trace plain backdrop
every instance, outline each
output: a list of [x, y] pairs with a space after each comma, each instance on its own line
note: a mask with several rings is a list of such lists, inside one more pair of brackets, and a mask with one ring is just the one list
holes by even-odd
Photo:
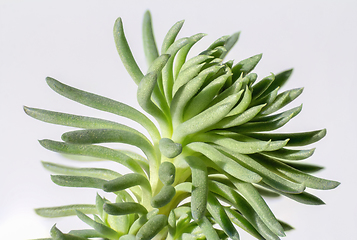
[[[357, 4], [356, 0], [278, 1], [200, 1], [189, 0], [173, 1], [55, 0], [51, 1], [39, 0], [0, 0], [0, 164], [0, 239], [19, 239], [49, 237], [49, 230], [54, 223], [64, 231], [87, 226], [75, 217], [60, 219], [43, 219], [34, 213], [33, 208], [78, 203], [94, 203], [96, 190], [92, 189], [77, 190], [58, 187], [50, 181], [50, 173], [42, 168], [41, 161], [49, 161], [76, 166], [97, 166], [91, 163], [73, 162], [41, 147], [37, 140], [46, 138], [59, 140], [61, 133], [70, 129], [40, 122], [26, 116], [22, 109], [23, 105], [98, 117], [119, 121], [141, 130], [138, 125], [128, 120], [88, 108], [64, 98], [55, 93], [46, 85], [45, 77], [50, 76], [72, 86], [118, 100], [138, 108], [136, 101], [136, 86], [124, 69], [115, 48], [112, 33], [113, 24], [117, 17], [122, 17], [127, 38], [136, 60], [145, 73], [146, 68], [141, 39], [141, 23], [144, 12], [149, 9], [152, 14], [156, 39], [159, 45], [169, 28], [178, 20], [186, 20], [179, 37], [189, 36], [201, 32], [209, 34], [192, 50], [197, 54], [219, 37], [241, 31], [239, 42], [226, 58], [238, 61], [256, 54], [263, 53], [263, 58], [255, 70], [260, 78], [294, 67], [294, 72], [284, 89], [304, 87], [304, 93], [290, 105], [294, 107], [303, 103], [303, 111], [281, 130], [289, 132], [313, 130], [327, 128], [328, 134], [323, 140], [313, 145], [317, 149], [314, 155], [306, 161], [326, 167], [316, 175], [343, 183], [336, 189], [329, 191], [311, 191], [327, 203], [322, 206], [306, 206], [287, 199], [268, 201], [276, 216], [294, 226], [296, 230], [287, 233], [287, 240], [335, 239], [356, 240], [357, 213], [356, 200], [356, 142], [357, 32]], [[254, 239], [240, 230], [242, 240]], [[125, 170], [115, 165], [109, 165], [118, 171]]]

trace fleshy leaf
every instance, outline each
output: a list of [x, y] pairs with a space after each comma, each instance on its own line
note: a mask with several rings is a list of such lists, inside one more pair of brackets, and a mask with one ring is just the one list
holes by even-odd
[[239, 235], [226, 213], [223, 207], [219, 202], [213, 195], [214, 194], [210, 193], [208, 194], [207, 205], [207, 209], [215, 220], [230, 238], [234, 240], [239, 240]]
[[91, 177], [85, 176], [79, 176], [59, 175], [51, 175], [51, 180], [56, 184], [60, 186], [71, 187], [78, 187], [91, 188], [95, 188], [102, 189], [103, 184], [107, 182], [108, 181], [98, 178]]
[[109, 112], [120, 116], [128, 118], [142, 125], [149, 133], [153, 139], [160, 139], [160, 134], [158, 130], [152, 121], [143, 114], [137, 110], [123, 103], [104, 97], [91, 93], [74, 88], [64, 84], [52, 78], [48, 77], [46, 79], [47, 83], [54, 91], [63, 96], [87, 106], [103, 111]]
[[95, 229], [98, 232], [107, 238], [112, 239], [110, 238], [118, 239], [120, 235], [119, 234], [119, 233], [109, 227], [106, 226], [93, 220], [83, 213], [79, 211], [76, 211], [78, 217], [84, 222]]
[[113, 32], [115, 43], [120, 57], [126, 69], [136, 84], [139, 84], [143, 76], [143, 74], [137, 64], [133, 56], [125, 36], [123, 28], [123, 24], [121, 18], [118, 18], [115, 23], [114, 25]]
[[144, 50], [147, 61], [149, 65], [159, 56], [158, 52], [153, 31], [151, 15], [150, 11], [146, 11], [144, 15], [142, 31], [143, 33], [143, 38]]
[[108, 203], [104, 203], [103, 207], [104, 211], [111, 215], [124, 215], [128, 214], [137, 213], [142, 215], [147, 213], [147, 211], [145, 207], [138, 203], [132, 202], [124, 202], [114, 203], [110, 203], [106, 202]]
[[136, 239], [139, 240], [149, 240], [156, 236], [167, 224], [167, 216], [160, 214], [155, 216], [154, 216], [147, 221], [140, 229], [136, 235]]
[[43, 208], [39, 208], [35, 209], [36, 214], [37, 214], [43, 217], [52, 218], [71, 216], [76, 215], [76, 210], [79, 210], [86, 214], [97, 214], [97, 210], [95, 205], [85, 204], [77, 204], [75, 205], [70, 205], [54, 207]]
[[160, 208], [165, 206], [172, 200], [176, 193], [176, 192], [175, 188], [171, 185], [166, 185], [164, 186], [163, 186], [159, 193], [152, 198], [151, 202], [151, 206], [152, 206], [155, 208]]
[[185, 158], [186, 162], [190, 165], [192, 176], [192, 181], [191, 204], [191, 209], [193, 220], [197, 221], [201, 220], [205, 215], [207, 203], [208, 189], [207, 167], [201, 159], [193, 156], [189, 156]]
[[162, 183], [166, 185], [172, 185], [174, 182], [175, 181], [176, 169], [174, 164], [170, 162], [163, 162], [160, 164], [159, 171], [159, 178]]

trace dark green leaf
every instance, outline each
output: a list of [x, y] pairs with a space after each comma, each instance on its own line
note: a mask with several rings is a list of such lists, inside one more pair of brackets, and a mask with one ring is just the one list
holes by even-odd
[[234, 66], [232, 70], [233, 74], [233, 80], [235, 80], [239, 78], [242, 73], [245, 75], [246, 75], [253, 70], [260, 60], [262, 56], [262, 54], [259, 54], [246, 59], [239, 62]]
[[146, 208], [140, 204], [139, 203], [131, 202], [125, 202], [113, 203], [106, 202], [103, 206], [104, 211], [111, 215], [125, 215], [135, 213], [141, 214], [146, 214], [147, 212]]
[[153, 206], [155, 208], [160, 208], [165, 206], [172, 200], [176, 193], [175, 188], [171, 185], [164, 185], [158, 194], [153, 197], [151, 201], [151, 206]]
[[292, 73], [293, 69], [289, 69], [289, 70], [284, 71], [276, 75], [275, 76], [275, 80], [273, 82], [265, 92], [268, 93], [272, 92], [274, 90], [278, 87], [280, 87], [281, 88], [287, 81]]

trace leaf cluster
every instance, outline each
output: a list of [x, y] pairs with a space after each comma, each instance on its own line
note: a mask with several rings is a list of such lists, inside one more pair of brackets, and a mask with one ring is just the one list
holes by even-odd
[[[41, 140], [40, 144], [47, 149], [61, 154], [86, 156], [101, 160], [113, 161], [126, 167], [133, 172], [124, 175], [111, 169], [95, 168], [77, 168], [43, 161], [44, 167], [55, 174], [50, 177], [55, 184], [66, 187], [91, 188], [115, 194], [116, 200], [112, 202], [98, 194], [94, 205], [87, 204], [35, 209], [38, 214], [45, 217], [61, 217], [75, 215], [92, 229], [73, 230], [63, 234], [55, 225], [51, 230], [51, 239], [60, 240], [101, 238], [113, 240], [152, 239], [206, 239], [210, 240], [227, 239], [239, 239], [238, 226], [256, 238], [274, 240], [284, 236], [292, 227], [276, 218], [263, 198], [283, 195], [303, 204], [316, 205], [323, 204], [322, 200], [306, 191], [308, 188], [324, 190], [332, 189], [338, 186], [338, 182], [309, 175], [322, 167], [299, 162], [311, 156], [315, 149], [304, 147], [320, 140], [326, 133], [326, 129], [296, 133], [281, 133], [276, 131], [300, 113], [302, 105], [286, 110], [284, 108], [299, 96], [304, 89], [300, 88], [280, 92], [280, 88], [286, 83], [292, 73], [292, 69], [276, 74], [272, 74], [258, 81], [258, 75], [251, 72], [262, 58], [261, 53], [236, 63], [224, 60], [227, 54], [238, 40], [239, 33], [221, 37], [198, 55], [188, 59], [189, 50], [205, 35], [200, 33], [189, 37], [177, 38], [184, 22], [180, 21], [173, 25], [165, 37], [160, 52], [155, 42], [150, 13], [146, 12], [143, 23], [143, 34], [145, 54], [149, 66], [145, 75], [136, 62], [125, 37], [122, 20], [118, 18], [114, 26], [114, 38], [120, 58], [133, 80], [138, 85], [137, 100], [144, 111], [156, 119], [158, 126], [143, 113], [123, 103], [75, 88], [48, 77], [46, 82], [55, 92], [78, 103], [133, 120], [144, 127], [150, 137], [126, 125], [98, 118], [25, 107], [25, 111], [29, 116], [48, 123], [79, 128], [62, 134], [62, 141]], [[143, 155], [128, 151], [106, 147], [104, 143], [120, 143], [132, 145], [142, 151]]]

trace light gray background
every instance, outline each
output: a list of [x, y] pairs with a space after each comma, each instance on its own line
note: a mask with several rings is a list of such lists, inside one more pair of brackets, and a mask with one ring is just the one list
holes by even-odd
[[[304, 92], [291, 106], [304, 105], [302, 113], [281, 130], [300, 131], [328, 128], [327, 137], [315, 145], [318, 151], [307, 161], [327, 167], [317, 176], [342, 181], [341, 186], [332, 191], [313, 191], [328, 204], [323, 206], [305, 206], [287, 199], [268, 202], [277, 217], [293, 225], [297, 229], [288, 233], [286, 239], [295, 240], [301, 239], [356, 240], [357, 215], [356, 198], [356, 105], [357, 69], [356, 50], [357, 1], [306, 1], [221, 1], [130, 1], [118, 1], [68, 0], [54, 1], [0, 0], [0, 134], [1, 161], [0, 174], [1, 193], [0, 202], [0, 235], [2, 239], [25, 239], [49, 236], [49, 228], [56, 222], [58, 227], [65, 231], [85, 225], [75, 218], [59, 219], [43, 219], [35, 215], [32, 208], [74, 203], [94, 203], [96, 190], [75, 190], [56, 186], [50, 180], [49, 173], [42, 168], [40, 160], [69, 164], [72, 162], [42, 148], [36, 140], [46, 138], [58, 140], [66, 128], [39, 122], [26, 116], [22, 109], [23, 105], [86, 115], [92, 115], [120, 121], [138, 127], [132, 122], [76, 104], [54, 93], [45, 83], [45, 76], [52, 76], [67, 84], [121, 101], [136, 107], [136, 87], [124, 69], [116, 52], [112, 36], [112, 26], [117, 17], [122, 17], [126, 34], [134, 55], [142, 69], [146, 70], [141, 39], [141, 24], [143, 13], [149, 8], [152, 13], [156, 38], [160, 44], [168, 28], [178, 20], [187, 19], [179, 37], [188, 36], [200, 32], [208, 34], [195, 49], [197, 53], [220, 36], [242, 31], [239, 42], [227, 58], [239, 60], [263, 52], [263, 57], [255, 71], [261, 77], [294, 67], [294, 73], [285, 88], [305, 87]], [[241, 230], [241, 239], [253, 239]], [[75, 166], [92, 166], [75, 162]]]

